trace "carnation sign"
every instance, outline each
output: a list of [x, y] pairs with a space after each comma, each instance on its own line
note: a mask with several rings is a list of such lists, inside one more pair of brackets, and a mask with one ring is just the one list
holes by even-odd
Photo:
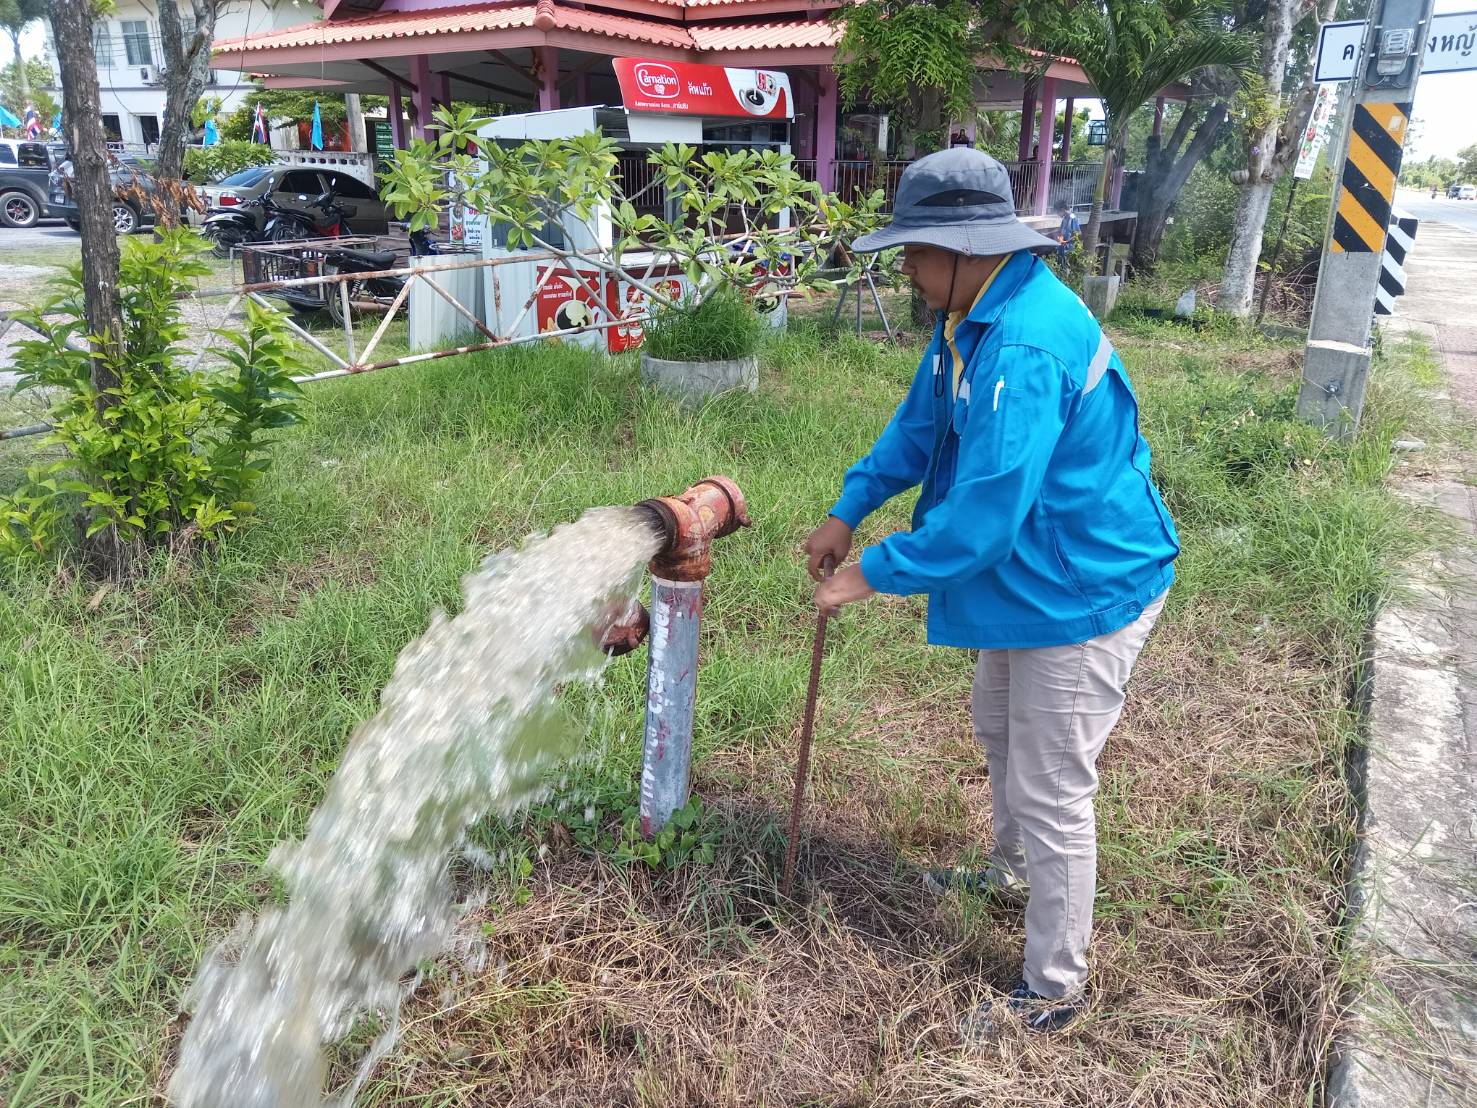
[[667, 113], [704, 116], [785, 120], [793, 117], [794, 107], [788, 76], [781, 72], [640, 59], [616, 58], [613, 63], [625, 108], [630, 111]]

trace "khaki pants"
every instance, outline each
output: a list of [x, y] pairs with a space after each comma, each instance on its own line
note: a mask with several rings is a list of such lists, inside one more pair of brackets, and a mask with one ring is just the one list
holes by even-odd
[[1096, 835], [1093, 799], [1099, 786], [1095, 763], [1124, 706], [1124, 691], [1134, 664], [1164, 605], [1162, 595], [1132, 624], [1116, 632], [1073, 645], [1048, 648], [980, 651], [972, 698], [975, 734], [986, 750], [992, 787], [995, 847], [990, 860], [991, 877], [1005, 884], [1029, 880], [1024, 976], [1030, 990], [1047, 997], [1076, 996], [1089, 976], [1086, 955], [1091, 930], [1096, 878]]

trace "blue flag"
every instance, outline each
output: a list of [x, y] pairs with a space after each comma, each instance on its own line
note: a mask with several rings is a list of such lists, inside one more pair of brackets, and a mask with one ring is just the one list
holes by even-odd
[[310, 142], [313, 149], [320, 150], [324, 148], [321, 116], [318, 102], [315, 100], [312, 123], [312, 129]]
[[[21, 120], [0, 104], [0, 125], [8, 127], [17, 127], [21, 126]], [[315, 120], [316, 118], [316, 107], [315, 109]]]
[[53, 117], [52, 124], [53, 131], [60, 132], [62, 128], [62, 114], [59, 110]]
[[219, 136], [215, 122], [212, 118], [205, 121], [204, 128], [204, 133], [202, 143], [202, 147], [209, 147], [219, 143]]

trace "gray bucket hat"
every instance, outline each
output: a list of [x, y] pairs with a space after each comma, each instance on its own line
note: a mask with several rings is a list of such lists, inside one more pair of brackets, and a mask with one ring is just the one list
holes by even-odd
[[851, 248], [859, 252], [873, 252], [904, 244], [926, 245], [969, 256], [997, 255], [1037, 248], [1055, 248], [1057, 244], [1026, 226], [1016, 216], [1009, 177], [1001, 163], [979, 150], [959, 147], [932, 153], [908, 165], [899, 182], [891, 224], [854, 241]]

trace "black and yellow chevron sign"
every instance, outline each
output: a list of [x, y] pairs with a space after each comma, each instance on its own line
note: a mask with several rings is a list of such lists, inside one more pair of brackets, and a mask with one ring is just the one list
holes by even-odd
[[1342, 188], [1335, 220], [1331, 249], [1335, 252], [1383, 252], [1409, 118], [1411, 103], [1362, 103], [1356, 105], [1348, 151], [1342, 170]]

